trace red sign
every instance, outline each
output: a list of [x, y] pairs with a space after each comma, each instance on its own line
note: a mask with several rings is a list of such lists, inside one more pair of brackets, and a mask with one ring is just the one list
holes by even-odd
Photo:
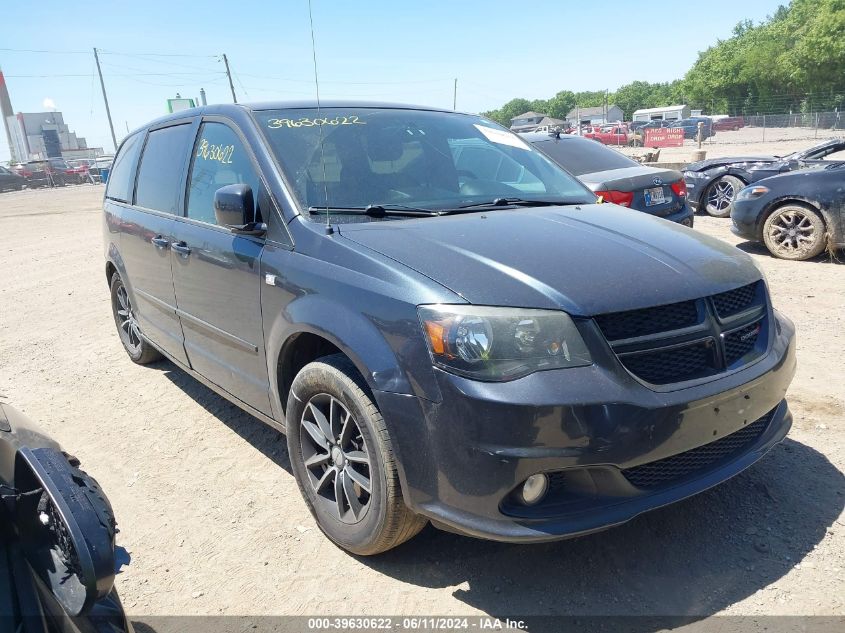
[[645, 131], [645, 139], [643, 145], [646, 147], [660, 148], [661, 147], [674, 147], [683, 146], [684, 140], [684, 128], [647, 128]]

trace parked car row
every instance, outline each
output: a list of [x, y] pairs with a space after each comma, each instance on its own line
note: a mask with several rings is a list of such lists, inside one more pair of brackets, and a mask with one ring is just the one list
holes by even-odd
[[63, 186], [72, 184], [96, 183], [101, 181], [103, 172], [111, 167], [113, 156], [103, 156], [95, 159], [73, 159], [51, 158], [44, 160], [21, 162], [12, 164], [9, 168], [0, 167], [0, 191], [15, 190]]
[[816, 256], [826, 248], [836, 249], [845, 246], [845, 216], [842, 211], [845, 206], [845, 139], [833, 139], [785, 156], [728, 157], [705, 160], [689, 165], [684, 173], [690, 206], [716, 217], [732, 217], [734, 233], [751, 240], [763, 242], [773, 255], [786, 259], [805, 260]]

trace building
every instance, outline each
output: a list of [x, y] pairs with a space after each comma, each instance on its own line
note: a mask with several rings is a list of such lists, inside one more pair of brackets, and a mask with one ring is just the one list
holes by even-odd
[[11, 162], [22, 162], [52, 158], [92, 158], [103, 154], [103, 148], [88, 148], [85, 138], [76, 136], [64, 122], [62, 113], [57, 111], [30, 113], [19, 112], [14, 115], [5, 79], [0, 70], [0, 112], [2, 116], [10, 151]]
[[633, 114], [633, 121], [672, 120], [677, 120], [689, 118], [691, 114], [689, 106], [685, 105], [672, 105], [663, 107], [642, 109], [636, 110]]
[[57, 111], [26, 113], [20, 112], [13, 116], [6, 118], [7, 130], [11, 137], [10, 148], [19, 161], [44, 159], [53, 157], [72, 158], [96, 157], [103, 154], [103, 148], [89, 148], [84, 137], [78, 137], [64, 122], [62, 113]]
[[7, 122], [8, 117], [13, 117], [13, 111], [8, 91], [3, 74], [0, 68], [0, 117], [3, 121], [12, 162], [18, 162], [13, 142], [11, 130]]
[[531, 131], [539, 125], [542, 120], [548, 116], [546, 114], [530, 111], [512, 118], [510, 129], [515, 132], [524, 132]]
[[593, 125], [621, 121], [623, 120], [624, 114], [621, 108], [614, 104], [606, 106], [586, 107], [576, 107], [569, 112], [566, 118], [573, 126], [584, 125]]

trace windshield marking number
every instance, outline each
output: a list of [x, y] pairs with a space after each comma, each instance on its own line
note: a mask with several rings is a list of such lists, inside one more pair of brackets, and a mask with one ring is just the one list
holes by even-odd
[[321, 118], [313, 119], [304, 117], [295, 121], [287, 118], [282, 119], [274, 118], [268, 120], [267, 125], [269, 129], [277, 129], [285, 127], [289, 128], [310, 127], [325, 125], [335, 126], [342, 125], [366, 125], [366, 122], [360, 121], [358, 115], [351, 115], [349, 116], [339, 116], [331, 119], [327, 118]]

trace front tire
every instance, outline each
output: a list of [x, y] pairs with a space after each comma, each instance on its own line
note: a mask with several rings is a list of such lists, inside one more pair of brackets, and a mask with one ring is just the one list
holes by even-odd
[[734, 176], [726, 175], [719, 178], [712, 183], [705, 194], [705, 209], [708, 214], [714, 217], [722, 218], [730, 216], [731, 208], [732, 204], [740, 190], [745, 186], [745, 182]]
[[824, 250], [826, 242], [826, 229], [823, 219], [813, 210], [800, 204], [787, 204], [776, 209], [765, 221], [763, 231], [763, 239], [768, 250], [776, 257], [789, 260], [804, 260], [812, 258], [818, 255]]
[[309, 509], [323, 533], [341, 548], [358, 555], [375, 555], [393, 548], [416, 535], [426, 525], [426, 520], [410, 511], [404, 503], [389, 432], [364, 380], [350, 360], [341, 353], [307, 364], [295, 377], [288, 399], [286, 418], [288, 449], [294, 476]]
[[110, 285], [113, 314], [121, 343], [132, 361], [141, 365], [147, 364], [161, 359], [162, 355], [148, 342], [141, 335], [140, 328], [135, 317], [134, 309], [125, 286], [119, 274], [115, 272], [112, 276]]

